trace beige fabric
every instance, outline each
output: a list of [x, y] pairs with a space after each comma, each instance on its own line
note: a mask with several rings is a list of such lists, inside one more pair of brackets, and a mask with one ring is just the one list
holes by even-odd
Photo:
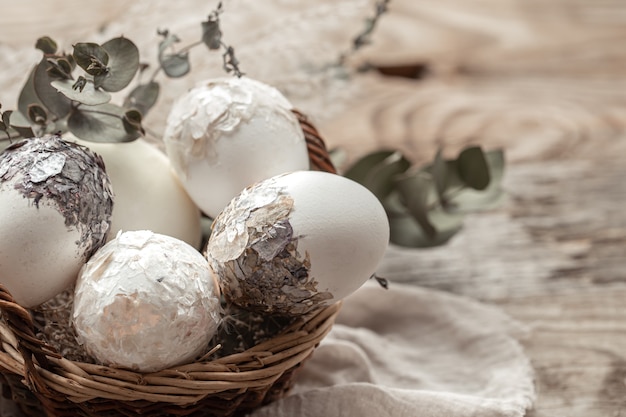
[[457, 296], [395, 283], [386, 291], [371, 282], [346, 300], [336, 325], [301, 372], [292, 395], [253, 413], [252, 417], [332, 416], [385, 417], [469, 417], [522, 417], [534, 400], [533, 371], [514, 334], [521, 335], [522, 328], [497, 309]]

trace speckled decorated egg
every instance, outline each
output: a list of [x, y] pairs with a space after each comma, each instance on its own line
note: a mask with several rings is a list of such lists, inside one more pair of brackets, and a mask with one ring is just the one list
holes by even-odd
[[130, 231], [121, 233], [95, 253], [81, 270], [75, 287], [72, 319], [78, 340], [93, 357], [104, 364], [146, 372], [155, 371], [190, 361], [205, 351], [219, 324], [221, 308], [218, 288], [205, 258], [194, 248], [181, 240], [148, 231]]
[[26, 307], [35, 306], [48, 300], [73, 284], [80, 268], [98, 248], [104, 244], [110, 225], [113, 201], [110, 183], [101, 158], [86, 148], [63, 140], [57, 136], [27, 139], [9, 146], [0, 156], [0, 283], [8, 289], [19, 304]]
[[296, 316], [338, 301], [352, 293], [373, 275], [387, 247], [389, 236], [389, 226], [385, 211], [377, 198], [363, 186], [342, 176], [319, 171], [299, 171], [270, 178], [248, 188], [234, 198], [215, 220], [206, 255], [218, 277], [225, 297], [229, 301], [241, 307], [266, 313]]
[[214, 218], [243, 188], [269, 177], [291, 171], [308, 169], [309, 162], [305, 138], [297, 118], [293, 113], [291, 104], [278, 90], [268, 85], [246, 77], [229, 77], [209, 80], [197, 86], [179, 98], [172, 108], [168, 118], [164, 138], [167, 153], [186, 190], [203, 212]]

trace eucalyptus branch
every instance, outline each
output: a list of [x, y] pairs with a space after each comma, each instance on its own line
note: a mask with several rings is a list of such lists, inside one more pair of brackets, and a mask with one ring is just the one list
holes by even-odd
[[371, 43], [371, 37], [380, 19], [388, 10], [388, 6], [391, 0], [381, 0], [376, 2], [374, 15], [366, 19], [364, 27], [361, 32], [354, 37], [350, 49], [340, 54], [338, 61], [338, 65], [341, 66], [345, 65], [347, 58], [363, 47]]

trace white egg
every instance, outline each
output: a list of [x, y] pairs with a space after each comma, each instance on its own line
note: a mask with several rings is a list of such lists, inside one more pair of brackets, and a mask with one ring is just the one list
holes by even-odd
[[255, 311], [295, 316], [338, 301], [352, 293], [373, 275], [388, 245], [389, 226], [385, 211], [376, 197], [367, 189], [354, 181], [338, 175], [313, 171], [299, 171], [270, 178], [248, 188], [235, 198], [215, 220], [205, 255], [218, 276], [225, 298], [235, 304]]
[[104, 244], [109, 228], [113, 202], [110, 184], [101, 159], [88, 149], [53, 137], [28, 139], [15, 143], [0, 154], [0, 283], [6, 287], [20, 305], [30, 308], [50, 299], [74, 283], [80, 268], [97, 249]]
[[147, 231], [122, 232], [98, 251], [81, 270], [75, 288], [72, 318], [78, 340], [94, 358], [105, 364], [124, 367], [143, 372], [155, 371], [193, 360], [198, 355], [204, 353], [219, 324], [221, 307], [218, 288], [206, 260], [201, 253], [181, 240]]
[[198, 208], [188, 195], [172, 168], [166, 155], [154, 146], [142, 139], [138, 139], [128, 143], [100, 143], [81, 141], [70, 135], [65, 138], [88, 147], [103, 157], [112, 185], [115, 199], [109, 239], [115, 237], [118, 231], [147, 230], [181, 239], [198, 249], [202, 238], [201, 215]]
[[244, 188], [263, 179], [286, 172], [309, 169], [309, 161], [304, 134], [288, 100], [276, 89], [263, 83], [244, 77], [229, 77], [210, 80], [192, 89], [177, 100], [170, 112], [164, 136], [166, 151], [190, 196], [207, 215], [214, 217]]

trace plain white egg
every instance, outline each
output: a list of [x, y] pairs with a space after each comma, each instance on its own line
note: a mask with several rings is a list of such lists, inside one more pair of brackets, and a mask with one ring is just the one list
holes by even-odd
[[201, 215], [198, 208], [188, 195], [172, 168], [166, 155], [151, 144], [142, 139], [126, 143], [101, 143], [82, 141], [68, 134], [68, 139], [88, 147], [102, 156], [111, 181], [115, 198], [111, 228], [110, 239], [114, 237], [118, 231], [143, 230], [151, 230], [157, 233], [168, 235], [184, 241], [198, 249], [202, 236], [200, 220]]
[[246, 187], [263, 179], [286, 172], [309, 169], [309, 161], [305, 138], [297, 118], [292, 111], [292, 106], [278, 90], [268, 85], [246, 77], [229, 77], [210, 80], [200, 84], [179, 98], [173, 106], [169, 115], [164, 136], [166, 151], [185, 187], [200, 209], [213, 218], [223, 209], [230, 200]]
[[299, 171], [270, 178], [248, 188], [235, 198], [215, 220], [205, 255], [219, 278], [223, 293], [227, 300], [242, 307], [257, 311], [295, 316], [338, 301], [352, 293], [373, 275], [387, 247], [389, 238], [389, 225], [385, 211], [378, 199], [362, 185], [339, 175], [314, 171]]
[[0, 283], [6, 286], [18, 303], [25, 307], [33, 307], [50, 299], [74, 283], [80, 268], [97, 249], [104, 244], [109, 228], [113, 201], [109, 181], [100, 158], [86, 148], [66, 142], [56, 137], [34, 138], [18, 142], [6, 149], [0, 156]]
[[181, 240], [147, 231], [131, 231], [121, 233], [98, 251], [81, 270], [75, 288], [72, 318], [78, 340], [90, 354], [104, 364], [124, 367], [144, 372], [155, 371], [190, 361], [205, 351], [219, 324], [221, 308], [218, 289], [207, 262], [200, 252]]

